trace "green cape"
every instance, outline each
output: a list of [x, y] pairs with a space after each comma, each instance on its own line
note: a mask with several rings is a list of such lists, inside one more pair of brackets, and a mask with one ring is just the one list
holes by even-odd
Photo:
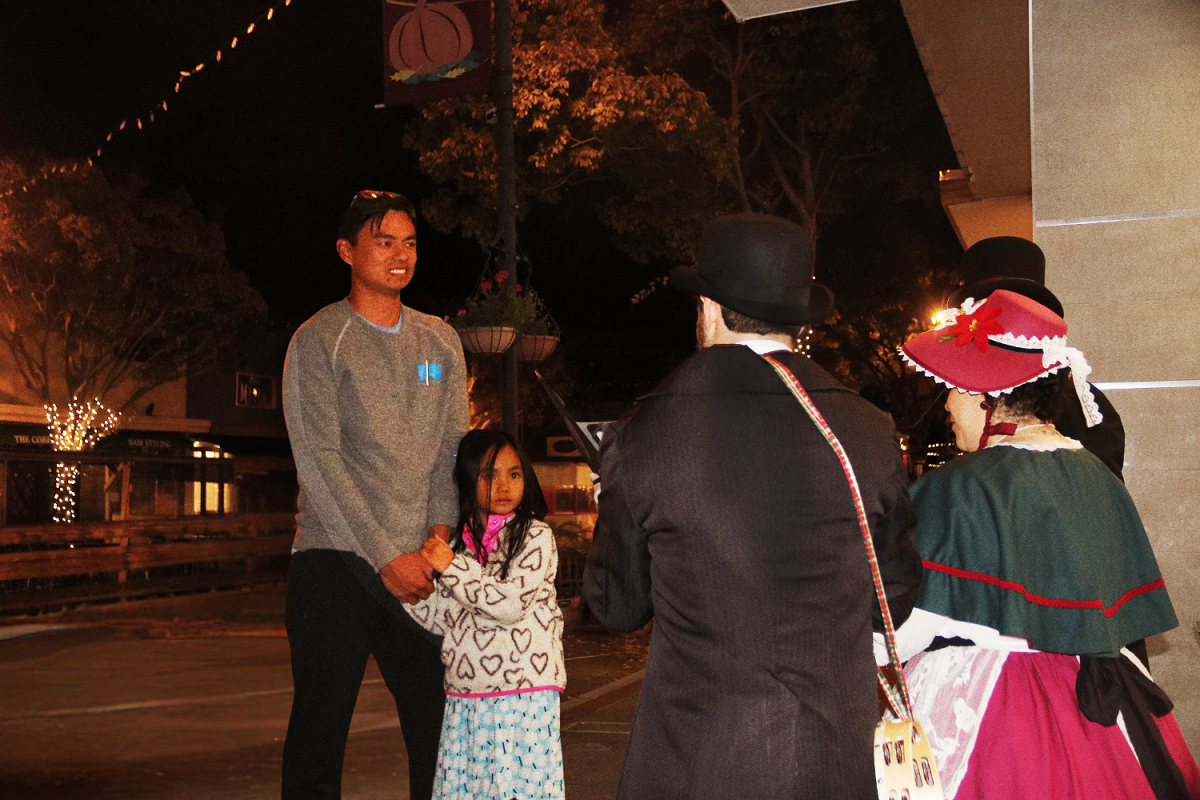
[[1178, 623], [1137, 510], [1124, 487], [1099, 460], [1084, 450], [1034, 451], [998, 446], [960, 457], [927, 474], [912, 487], [912, 501], [918, 517], [918, 545], [926, 570], [916, 605], [929, 611], [994, 628], [1004, 634], [1028, 639], [1031, 647], [1042, 651], [1082, 655], [1114, 654], [1127, 643], [1176, 627]]

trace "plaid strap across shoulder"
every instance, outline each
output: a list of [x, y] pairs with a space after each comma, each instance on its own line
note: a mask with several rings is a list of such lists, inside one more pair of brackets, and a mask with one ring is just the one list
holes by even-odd
[[853, 497], [859, 524], [862, 532], [875, 588], [885, 627], [884, 635], [891, 665], [895, 668], [898, 679], [894, 687], [881, 670], [877, 670], [878, 680], [887, 697], [893, 713], [900, 719], [910, 719], [912, 714], [907, 685], [896, 651], [894, 626], [885, 594], [881, 575], [858, 482], [849, 458], [833, 431], [794, 374], [781, 362], [769, 354], [765, 354], [761, 357], [772, 367], [799, 402], [835, 453], [842, 467]]

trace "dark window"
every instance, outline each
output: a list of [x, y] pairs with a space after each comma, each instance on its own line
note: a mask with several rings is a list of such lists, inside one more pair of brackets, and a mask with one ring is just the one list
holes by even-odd
[[276, 407], [276, 382], [274, 377], [247, 374], [243, 373], [236, 373], [236, 397], [235, 404], [239, 407], [259, 408], [272, 409]]
[[54, 488], [54, 464], [42, 461], [9, 461], [7, 467], [7, 503], [5, 525], [47, 524], [52, 522], [52, 508]]

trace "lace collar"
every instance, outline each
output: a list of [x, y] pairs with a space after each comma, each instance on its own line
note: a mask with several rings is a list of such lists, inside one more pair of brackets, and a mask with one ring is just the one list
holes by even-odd
[[1082, 445], [1079, 441], [1062, 435], [1052, 424], [1046, 423], [1019, 426], [1015, 432], [1001, 437], [999, 441], [991, 443], [989, 447], [1003, 446], [1038, 452], [1049, 452], [1059, 450], [1073, 450], [1082, 449]]

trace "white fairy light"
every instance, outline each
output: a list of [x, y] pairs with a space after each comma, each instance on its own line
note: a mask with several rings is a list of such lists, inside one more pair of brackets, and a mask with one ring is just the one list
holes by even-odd
[[[191, 77], [205, 68], [206, 62], [200, 62], [191, 70], [180, 70], [174, 82], [174, 93], [179, 93], [184, 80]], [[261, 13], [257, 19], [249, 24], [243, 35], [249, 35], [255, 32], [257, 25], [262, 22], [272, 20], [275, 14], [275, 8], [271, 7], [265, 12]], [[77, 162], [72, 168], [73, 172], [85, 162], [89, 168], [94, 166], [93, 162], [100, 157], [101, 149], [97, 148], [94, 156]], [[128, 118], [120, 122], [115, 130], [109, 131], [105, 138], [105, 142], [111, 142], [115, 134], [126, 129]], [[21, 191], [28, 192], [28, 187], [37, 183], [35, 176], [20, 187]], [[11, 196], [18, 190], [15, 186], [0, 193], [0, 198]], [[148, 123], [139, 116], [136, 120], [139, 131]], [[228, 48], [235, 48], [238, 43], [238, 37], [234, 36]], [[165, 100], [155, 104], [163, 110], [167, 111], [167, 104]], [[215, 52], [215, 62], [221, 62], [221, 50]], [[51, 168], [43, 168], [42, 177], [55, 170]], [[156, 121], [151, 112], [148, 119], [149, 124]], [[284, 7], [291, 6], [292, 0], [285, 0]], [[66, 171], [65, 165], [60, 171]]]
[[[120, 414], [106, 407], [97, 398], [81, 404], [76, 397], [67, 405], [65, 413], [60, 413], [56, 405], [44, 405], [52, 445], [57, 452], [79, 452], [91, 449], [100, 439], [117, 429], [120, 419]], [[75, 487], [79, 473], [78, 464], [59, 462], [56, 467], [55, 494], [53, 504], [53, 518], [56, 523], [70, 523], [74, 521], [76, 500]]]
[[794, 341], [792, 351], [805, 356], [811, 358], [811, 352], [813, 331], [811, 327], [804, 326]]

